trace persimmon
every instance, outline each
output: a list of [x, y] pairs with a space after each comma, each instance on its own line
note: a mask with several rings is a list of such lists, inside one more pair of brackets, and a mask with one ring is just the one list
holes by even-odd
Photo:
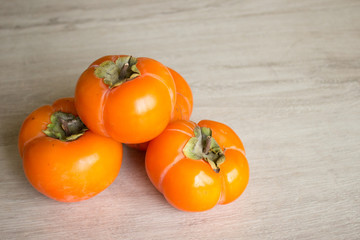
[[155, 60], [143, 57], [135, 58], [131, 56], [119, 55], [109, 55], [101, 58], [92, 63], [82, 74], [78, 81], [75, 92], [75, 105], [78, 111], [79, 116], [86, 126], [94, 132], [103, 136], [111, 137], [119, 142], [133, 144], [145, 142], [151, 140], [162, 132], [170, 121], [176, 100], [176, 90], [174, 81], [167, 67]]
[[158, 137], [151, 141], [148, 147], [145, 160], [146, 170], [149, 177], [154, 186], [162, 193], [168, 202], [176, 208], [185, 211], [191, 211], [195, 212], [208, 210], [218, 204], [226, 204], [231, 202], [238, 198], [246, 188], [249, 178], [249, 168], [245, 153], [244, 147], [240, 139], [232, 129], [226, 125], [221, 123], [209, 120], [203, 120], [196, 124], [190, 121], [179, 120], [169, 124], [163, 132]]
[[74, 202], [84, 200], [92, 197], [104, 190], [114, 181], [118, 174], [122, 163], [122, 144], [110, 138], [98, 135], [94, 133], [85, 126], [77, 115], [73, 98], [63, 98], [54, 102], [52, 106], [48, 105], [43, 106], [35, 110], [27, 117], [22, 125], [19, 136], [18, 146], [20, 154], [23, 159], [23, 166], [25, 174], [32, 186], [41, 193], [49, 197], [58, 201], [69, 202]]

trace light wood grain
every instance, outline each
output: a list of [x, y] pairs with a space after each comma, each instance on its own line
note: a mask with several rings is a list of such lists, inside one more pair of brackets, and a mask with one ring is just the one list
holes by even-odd
[[[0, 239], [360, 239], [360, 8], [360, 2], [355, 0], [286, 1], [282, 0], [260, 1], [165, 1], [161, 0], [143, 1], [50, 1], [40, 0], [26, 1], [1, 1], [0, 16], [0, 101], [1, 130], [0, 136]], [[194, 96], [193, 120], [211, 119], [227, 123], [237, 132], [244, 142], [251, 171], [250, 182], [244, 194], [237, 201], [225, 206], [218, 206], [205, 213], [185, 213], [172, 208], [154, 188], [147, 178], [143, 162], [144, 154], [131, 149], [125, 149], [123, 165], [116, 181], [106, 190], [94, 198], [80, 203], [66, 204], [53, 201], [36, 192], [27, 181], [23, 173], [21, 160], [17, 151], [17, 135], [21, 124], [26, 115], [39, 106], [51, 103], [58, 98], [72, 96], [77, 79], [90, 62], [106, 54], [129, 54], [154, 58], [175, 69], [185, 77], [192, 88]]]

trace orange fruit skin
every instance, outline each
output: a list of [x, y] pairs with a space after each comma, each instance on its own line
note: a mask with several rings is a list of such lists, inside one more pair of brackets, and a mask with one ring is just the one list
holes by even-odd
[[[176, 101], [174, 109], [172, 113], [170, 122], [178, 120], [189, 120], [191, 116], [193, 108], [193, 97], [192, 92], [190, 87], [184, 78], [178, 73], [172, 69], [168, 68], [174, 80], [176, 87]], [[145, 143], [133, 144], [127, 144], [127, 146], [143, 151], [147, 151], [146, 150], [148, 146], [149, 142], [143, 142]]]

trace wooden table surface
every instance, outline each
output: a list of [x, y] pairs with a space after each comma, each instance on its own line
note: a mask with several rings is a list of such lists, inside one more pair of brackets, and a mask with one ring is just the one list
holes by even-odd
[[[1, 0], [0, 11], [0, 82], [1, 86], [0, 171], [0, 239], [360, 239], [360, 2], [355, 0], [286, 1], [282, 0], [186, 1], [93, 1]], [[148, 180], [144, 167], [144, 153], [125, 148], [123, 163], [119, 176], [109, 188], [90, 200], [67, 204], [48, 199], [32, 188], [25, 178], [17, 148], [18, 132], [24, 118], [37, 107], [51, 103], [58, 98], [72, 96], [77, 79], [90, 62], [107, 54], [129, 54], [154, 58], [182, 74], [191, 86], [194, 96], [194, 108], [192, 120], [211, 119], [223, 122], [231, 126], [244, 141], [251, 172], [249, 184], [243, 195], [233, 203], [201, 213], [181, 212], [170, 206]]]

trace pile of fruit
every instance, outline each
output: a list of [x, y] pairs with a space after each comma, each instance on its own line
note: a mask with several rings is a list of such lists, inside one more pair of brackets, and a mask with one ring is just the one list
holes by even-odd
[[143, 57], [136, 58], [124, 55], [113, 55], [103, 57], [95, 61], [83, 72], [78, 81], [74, 98], [62, 98], [49, 105], [42, 106], [31, 113], [25, 120], [20, 131], [18, 145], [26, 177], [35, 189], [52, 199], [65, 202], [75, 202], [91, 198], [107, 188], [115, 179], [120, 171], [122, 160], [122, 143], [146, 152], [145, 165], [148, 176], [157, 190], [162, 193], [170, 204], [183, 211], [205, 211], [219, 204], [227, 204], [238, 198], [245, 189], [249, 179], [249, 169], [242, 142], [233, 130], [225, 124], [209, 120], [203, 120], [196, 124], [190, 120], [193, 106], [193, 99], [190, 87], [180, 74], [155, 60]]

